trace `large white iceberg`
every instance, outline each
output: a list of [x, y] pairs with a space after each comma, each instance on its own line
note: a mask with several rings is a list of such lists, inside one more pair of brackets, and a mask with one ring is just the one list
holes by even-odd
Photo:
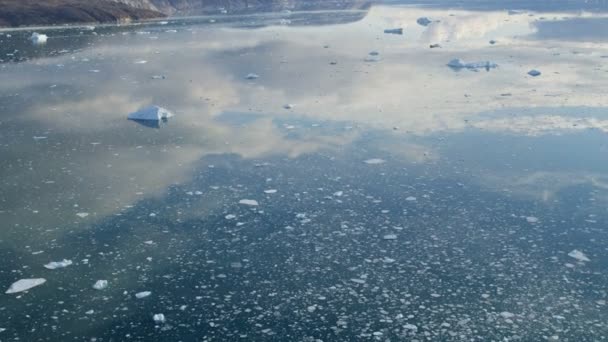
[[44, 284], [47, 280], [43, 278], [35, 278], [33, 279], [23, 279], [19, 280], [11, 285], [7, 291], [4, 293], [9, 294], [17, 293], [21, 292], [26, 291], [34, 287]]
[[48, 36], [44, 34], [40, 34], [36, 32], [34, 32], [30, 38], [31, 41], [35, 44], [43, 44], [47, 42]]
[[463, 68], [472, 70], [483, 69], [489, 70], [490, 69], [497, 68], [498, 66], [497, 64], [489, 61], [471, 62], [468, 63], [461, 59], [452, 59], [447, 65], [452, 68], [457, 69], [463, 69]]
[[157, 106], [151, 106], [142, 109], [136, 112], [129, 114], [128, 117], [129, 120], [136, 120], [157, 121], [167, 119], [174, 116], [171, 112], [164, 108]]

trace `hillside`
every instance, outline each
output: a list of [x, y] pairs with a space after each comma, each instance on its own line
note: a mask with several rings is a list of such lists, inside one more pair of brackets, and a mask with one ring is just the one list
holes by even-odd
[[0, 0], [0, 27], [10, 27], [44, 25], [56, 25], [72, 23], [85, 23], [118, 22], [163, 17], [165, 14], [152, 10], [144, 8], [137, 8], [121, 3], [104, 0], [87, 1], [79, 0]]

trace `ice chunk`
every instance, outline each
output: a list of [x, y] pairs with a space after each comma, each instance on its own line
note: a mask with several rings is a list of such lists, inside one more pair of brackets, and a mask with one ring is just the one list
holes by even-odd
[[249, 73], [245, 78], [249, 80], [254, 80], [259, 78], [260, 76], [254, 73]]
[[426, 26], [425, 27], [432, 23], [432, 21], [426, 17], [422, 17], [417, 19], [417, 23], [422, 26]]
[[364, 163], [371, 165], [381, 164], [385, 163], [385, 160], [377, 158], [372, 158], [374, 159], [369, 159], [364, 161]]
[[107, 288], [108, 286], [108, 281], [106, 280], [97, 280], [95, 284], [93, 286], [94, 289], [99, 290], [103, 290]]
[[504, 311], [500, 313], [500, 316], [505, 319], [509, 319], [515, 317], [515, 313], [514, 315], [513, 313]]
[[142, 292], [136, 293], [135, 296], [138, 299], [142, 299], [147, 297], [151, 295], [153, 293], [149, 291], [144, 291]]
[[386, 34], [393, 34], [402, 35], [403, 33], [403, 28], [396, 28], [392, 29], [385, 29], [384, 32]]
[[55, 262], [51, 262], [47, 264], [44, 265], [45, 268], [52, 270], [68, 267], [74, 263], [70, 260], [64, 259], [65, 260]]
[[40, 34], [36, 32], [34, 32], [30, 38], [31, 41], [35, 44], [43, 44], [47, 42], [48, 36], [44, 34]]
[[5, 293], [10, 294], [22, 292], [43, 284], [47, 281], [43, 278], [34, 278], [32, 279], [23, 279], [19, 280], [11, 285]]
[[230, 220], [237, 218], [235, 217], [237, 216], [233, 214], [229, 214], [225, 216], [225, 219]]
[[151, 106], [142, 109], [136, 112], [129, 114], [128, 117], [129, 120], [143, 120], [156, 121], [165, 120], [169, 118], [175, 116], [166, 109], [158, 106]]
[[386, 234], [388, 235], [384, 235], [383, 238], [385, 240], [395, 240], [397, 239], [397, 235], [395, 234]]
[[257, 206], [259, 205], [257, 201], [255, 200], [245, 199], [243, 199], [239, 201], [239, 205], [240, 204], [251, 206]]
[[539, 221], [540, 220], [536, 217], [529, 216], [531, 217], [526, 217], [526, 221], [529, 223], [538, 223]]
[[353, 278], [351, 279], [349, 279], [353, 282], [359, 284], [364, 284], [367, 282], [363, 279]]
[[408, 197], [404, 200], [408, 201], [412, 202], [410, 201], [416, 201], [417, 199], [416, 197], [410, 196]]
[[264, 193], [269, 194], [273, 194], [277, 193], [277, 190], [275, 189], [267, 189], [269, 190], [264, 190]]
[[406, 330], [408, 330], [416, 332], [418, 329], [419, 328], [415, 325], [411, 324], [406, 324], [402, 327]]
[[452, 59], [447, 65], [454, 69], [468, 69], [472, 70], [483, 69], [489, 70], [490, 69], [497, 68], [498, 66], [497, 64], [489, 61], [471, 62], [468, 63], [461, 59]]
[[81, 218], [85, 218], [90, 215], [88, 214], [90, 213], [83, 212], [79, 212], [81, 213], [78, 213], [75, 215]]
[[154, 322], [159, 323], [161, 324], [166, 322], [166, 318], [165, 318], [164, 314], [160, 313], [161, 314], [154, 314], [153, 317]]
[[584, 262], [590, 262], [590, 259], [581, 251], [575, 249], [575, 250], [572, 251], [567, 255], [579, 261]]
[[535, 77], [540, 76], [541, 74], [541, 72], [537, 70], [533, 69], [528, 72], [528, 75]]

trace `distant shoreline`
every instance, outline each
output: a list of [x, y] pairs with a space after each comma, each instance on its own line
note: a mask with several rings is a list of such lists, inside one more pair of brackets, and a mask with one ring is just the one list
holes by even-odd
[[156, 19], [165, 18], [166, 14], [146, 9], [135, 8], [121, 3], [99, 0], [92, 1], [70, 0], [45, 0], [44, 2], [36, 0], [0, 0], [0, 29], [40, 27], [75, 25], [117, 24], [149, 19]]

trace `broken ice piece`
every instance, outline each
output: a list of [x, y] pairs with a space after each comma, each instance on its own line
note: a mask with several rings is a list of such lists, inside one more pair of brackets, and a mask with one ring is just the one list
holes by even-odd
[[393, 234], [386, 234], [388, 235], [384, 235], [383, 238], [385, 240], [395, 240], [397, 239], [397, 235]]
[[529, 75], [533, 77], [536, 77], [541, 75], [541, 72], [537, 70], [533, 69], [528, 72], [528, 76]]
[[245, 199], [243, 199], [239, 201], [239, 205], [240, 204], [251, 206], [257, 206], [259, 205], [257, 201], [255, 200]]
[[135, 296], [138, 299], [142, 299], [147, 297], [151, 295], [153, 293], [149, 291], [144, 291], [142, 292], [136, 293]]
[[259, 78], [259, 75], [258, 75], [254, 73], [249, 73], [245, 78], [249, 80], [254, 80]]
[[590, 262], [590, 259], [581, 251], [575, 249], [575, 250], [572, 251], [567, 255], [581, 262]]
[[489, 61], [471, 62], [467, 63], [461, 59], [452, 59], [447, 65], [452, 68], [455, 69], [462, 69], [464, 68], [473, 70], [480, 69], [484, 69], [488, 70], [491, 69], [496, 68], [499, 66], [497, 64]]
[[538, 223], [539, 221], [540, 220], [536, 217], [529, 216], [531, 217], [526, 217], [526, 221], [529, 223]]
[[366, 160], [363, 162], [370, 165], [382, 164], [385, 163], [385, 160], [377, 158], [374, 158]]
[[81, 213], [78, 213], [75, 215], [81, 218], [85, 218], [90, 215], [88, 214], [90, 213], [83, 212], [79, 212]]
[[108, 281], [106, 280], [97, 280], [95, 284], [93, 286], [94, 289], [99, 290], [103, 290], [107, 288], [108, 286]]
[[22, 279], [17, 281], [11, 285], [5, 293], [8, 294], [18, 293], [21, 292], [26, 291], [34, 287], [44, 284], [47, 280], [43, 278], [34, 278], [32, 279]]
[[267, 189], [269, 190], [264, 190], [264, 193], [268, 194], [272, 194], [277, 193], [277, 190], [275, 189]]
[[142, 109], [136, 112], [129, 114], [128, 117], [129, 120], [143, 120], [156, 121], [165, 120], [169, 118], [175, 116], [166, 109], [158, 106], [151, 106]]
[[396, 28], [392, 29], [385, 29], [384, 32], [386, 34], [393, 34], [402, 35], [403, 33], [403, 28]]
[[237, 216], [233, 214], [229, 214], [225, 216], [225, 219], [230, 220], [237, 218], [235, 217]]
[[164, 314], [160, 313], [162, 314], [154, 314], [153, 317], [154, 322], [159, 323], [164, 323], [166, 322], [166, 318], [165, 318]]
[[47, 264], [44, 265], [44, 267], [50, 270], [53, 270], [67, 267], [73, 264], [74, 263], [70, 260], [64, 259], [65, 260], [55, 262], [51, 262]]
[[43, 44], [47, 42], [48, 36], [44, 34], [40, 34], [36, 32], [34, 32], [30, 38], [31, 41], [35, 44]]
[[417, 19], [417, 23], [422, 26], [426, 26], [425, 27], [432, 23], [432, 21], [426, 17], [422, 17]]

